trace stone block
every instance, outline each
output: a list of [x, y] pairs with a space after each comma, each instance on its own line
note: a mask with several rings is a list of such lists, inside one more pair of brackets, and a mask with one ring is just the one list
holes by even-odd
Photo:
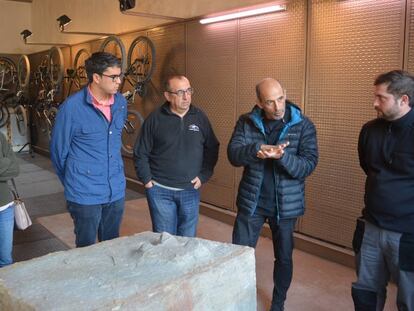
[[176, 237], [165, 233], [160, 234], [149, 232], [145, 232], [136, 235], [99, 243], [92, 246], [54, 253], [28, 261], [19, 263], [0, 269], [0, 310], [15, 311], [42, 310], [71, 310], [140, 310], [145, 311], [166, 310], [171, 311], [212, 310], [256, 311], [256, 282], [254, 249], [246, 247], [195, 238]]

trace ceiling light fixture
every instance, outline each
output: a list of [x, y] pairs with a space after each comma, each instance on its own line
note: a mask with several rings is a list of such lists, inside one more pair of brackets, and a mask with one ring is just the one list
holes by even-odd
[[203, 19], [199, 20], [201, 24], [207, 24], [217, 22], [234, 19], [240, 18], [257, 15], [269, 13], [274, 12], [285, 11], [286, 9], [286, 5], [271, 5], [273, 6], [269, 6], [255, 9], [251, 9], [239, 12], [231, 13], [217, 16]]
[[43, 43], [27, 42], [27, 39], [32, 36], [32, 32], [30, 30], [26, 29], [25, 29], [19, 34], [21, 35], [23, 40], [26, 45], [40, 45], [57, 46], [70, 46], [69, 44], [57, 43]]
[[130, 9], [135, 8], [135, 0], [119, 0], [120, 4], [120, 12], [125, 15], [135, 16], [142, 17], [153, 18], [169, 20], [177, 21], [181, 21], [186, 20], [183, 18], [155, 14], [149, 13], [137, 12], [133, 11], [133, 12], [129, 11]]
[[65, 28], [68, 24], [72, 22], [71, 18], [70, 18], [66, 15], [62, 15], [56, 19], [58, 21], [59, 25], [59, 29], [61, 33], [69, 34], [86, 35], [92, 35], [107, 36], [116, 35], [112, 33], [108, 33], [90, 32], [70, 31], [66, 31]]

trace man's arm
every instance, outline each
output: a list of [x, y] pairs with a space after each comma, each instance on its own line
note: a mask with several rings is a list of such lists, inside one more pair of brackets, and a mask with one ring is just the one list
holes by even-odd
[[366, 130], [365, 126], [363, 126], [360, 132], [358, 142], [358, 154], [359, 158], [360, 166], [367, 175], [368, 170], [368, 166], [366, 162], [365, 163], [364, 148], [365, 144]]
[[242, 166], [246, 166], [254, 162], [260, 161], [261, 159], [257, 157], [257, 153], [260, 149], [261, 144], [260, 142], [247, 144], [246, 139], [246, 134], [244, 131], [244, 125], [246, 121], [245, 116], [241, 116], [237, 122], [228, 146], [227, 151], [227, 155], [229, 160], [232, 165], [237, 167]]
[[50, 144], [50, 150], [51, 160], [57, 175], [64, 186], [64, 178], [66, 162], [68, 155], [73, 135], [73, 126], [72, 113], [69, 106], [64, 103], [59, 107], [59, 111], [56, 117], [55, 123], [52, 132]]
[[198, 176], [201, 183], [205, 183], [209, 180], [213, 173], [216, 164], [218, 160], [219, 150], [219, 142], [216, 137], [209, 120], [205, 116], [206, 137], [204, 145], [203, 160], [202, 169], [199, 176]]
[[134, 146], [134, 162], [135, 166], [136, 174], [138, 178], [146, 187], [151, 185], [152, 175], [150, 167], [149, 160], [150, 154], [153, 147], [153, 130], [151, 124], [151, 117], [148, 117], [143, 124], [139, 135]]
[[289, 153], [287, 148], [282, 157], [276, 161], [280, 167], [281, 167], [293, 178], [299, 179], [303, 179], [311, 174], [315, 168], [318, 162], [318, 149], [317, 142], [316, 129], [313, 123], [308, 119], [303, 121], [307, 123], [305, 123], [300, 138], [299, 136], [299, 141], [298, 152], [295, 154]]

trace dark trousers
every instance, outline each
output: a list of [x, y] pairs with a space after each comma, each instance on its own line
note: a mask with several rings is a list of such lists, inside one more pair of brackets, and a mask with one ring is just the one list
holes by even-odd
[[271, 310], [283, 310], [287, 292], [292, 280], [293, 266], [292, 256], [294, 245], [293, 233], [295, 226], [296, 218], [288, 219], [281, 219], [278, 224], [275, 217], [267, 217], [260, 215], [254, 215], [250, 216], [242, 213], [238, 213], [236, 219], [233, 231], [233, 244], [249, 246], [255, 248], [263, 225], [267, 221], [272, 232], [272, 237], [274, 253], [274, 268], [273, 275], [274, 285]]
[[95, 243], [98, 236], [98, 241], [103, 241], [113, 239], [119, 237], [119, 232], [124, 210], [124, 198], [110, 203], [93, 205], [83, 205], [68, 201], [67, 202], [67, 208], [74, 222], [74, 232], [76, 236], [76, 247], [82, 247], [91, 245]]
[[387, 230], [379, 227], [367, 221], [358, 220], [357, 227], [354, 236], [353, 245], [356, 256], [357, 281], [352, 284], [352, 296], [356, 311], [376, 311], [384, 309], [388, 282], [392, 277], [397, 287], [397, 295], [396, 308], [400, 311], [407, 311], [414, 310], [414, 235], [405, 233], [404, 234]]

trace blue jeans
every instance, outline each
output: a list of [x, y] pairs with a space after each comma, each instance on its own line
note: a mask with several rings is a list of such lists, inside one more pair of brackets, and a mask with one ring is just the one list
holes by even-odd
[[292, 256], [294, 245], [293, 233], [295, 226], [296, 218], [288, 219], [281, 219], [278, 224], [275, 217], [267, 217], [255, 214], [251, 216], [238, 212], [233, 231], [233, 244], [249, 246], [255, 248], [263, 225], [267, 220], [272, 232], [272, 236], [274, 255], [274, 266], [273, 275], [274, 285], [271, 310], [284, 310], [284, 302], [286, 299], [286, 295], [291, 283], [293, 271], [293, 263]]
[[155, 232], [167, 232], [174, 235], [191, 237], [195, 237], [197, 229], [199, 210], [200, 195], [199, 190], [193, 189], [189, 189], [177, 191], [166, 189], [156, 185], [146, 190], [146, 194], [149, 206], [153, 230]]
[[95, 243], [98, 236], [98, 241], [103, 241], [113, 239], [119, 237], [120, 227], [124, 210], [124, 198], [117, 201], [105, 204], [91, 205], [83, 205], [68, 201], [67, 202], [67, 208], [74, 222], [74, 232], [76, 236], [76, 247], [83, 247], [91, 245]]
[[4, 266], [9, 265], [13, 263], [12, 254], [13, 239], [14, 217], [14, 206], [11, 206], [6, 209], [0, 212], [0, 268]]

